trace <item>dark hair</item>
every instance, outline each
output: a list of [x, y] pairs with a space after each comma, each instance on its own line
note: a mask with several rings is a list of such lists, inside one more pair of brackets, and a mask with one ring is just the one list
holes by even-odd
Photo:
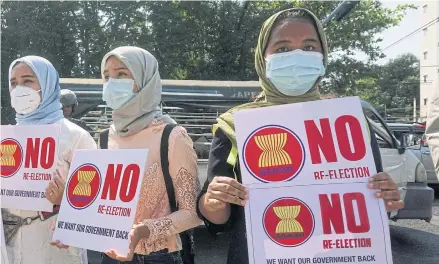
[[290, 21], [301, 21], [306, 22], [312, 24], [315, 28], [317, 31], [317, 26], [315, 21], [313, 17], [310, 14], [303, 10], [293, 10], [291, 11], [287, 11], [279, 15], [274, 23], [272, 27], [272, 30], [284, 23]]

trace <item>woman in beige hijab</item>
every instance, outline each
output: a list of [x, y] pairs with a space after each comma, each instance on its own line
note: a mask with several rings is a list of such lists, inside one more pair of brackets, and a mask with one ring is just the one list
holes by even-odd
[[[232, 236], [230, 245], [227, 264], [249, 264], [244, 213], [243, 208], [249, 198], [248, 190], [241, 182], [241, 175], [238, 162], [238, 156], [234, 121], [233, 114], [238, 110], [320, 100], [318, 86], [325, 72], [328, 59], [328, 49], [323, 28], [318, 18], [308, 10], [299, 8], [294, 8], [278, 12], [266, 20], [261, 29], [255, 54], [255, 67], [259, 76], [262, 92], [257, 101], [235, 107], [219, 117], [213, 129], [214, 135], [212, 142], [209, 159], [207, 180], [198, 198], [198, 214], [204, 220], [209, 231], [214, 234], [228, 230]], [[388, 174], [383, 171], [370, 178], [369, 188], [377, 190], [376, 197], [385, 200], [387, 211], [403, 208], [404, 203], [401, 199], [396, 185]], [[382, 171], [381, 159], [377, 143], [373, 131], [371, 131], [371, 145], [374, 155], [377, 171]], [[294, 118], [294, 113], [289, 113], [289, 117]]]
[[[162, 87], [158, 67], [158, 63], [154, 56], [147, 51], [137, 47], [118, 47], [104, 56], [101, 66], [102, 77], [104, 82], [103, 98], [109, 107], [113, 108], [113, 123], [110, 128], [108, 138], [108, 149], [149, 149], [149, 152], [133, 229], [131, 233], [129, 256], [120, 256], [110, 249], [103, 257], [102, 263], [119, 263], [113, 259], [133, 263], [183, 263], [179, 252], [182, 248], [179, 233], [197, 226], [201, 223], [196, 213], [196, 197], [200, 189], [197, 167], [197, 157], [193, 149], [193, 143], [183, 127], [175, 126], [170, 135], [168, 153], [169, 167], [161, 168], [160, 152], [160, 144], [162, 135], [167, 124], [176, 124], [168, 115], [163, 115], [159, 107], [161, 99]], [[172, 179], [178, 210], [172, 213], [165, 185], [163, 169], [168, 169]]]

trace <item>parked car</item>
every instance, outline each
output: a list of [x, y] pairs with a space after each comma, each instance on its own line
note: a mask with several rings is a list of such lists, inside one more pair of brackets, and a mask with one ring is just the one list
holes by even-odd
[[383, 163], [384, 171], [388, 172], [397, 184], [399, 188], [402, 198], [405, 202], [405, 207], [395, 214], [391, 215], [391, 219], [395, 220], [400, 219], [420, 219], [429, 222], [432, 217], [432, 206], [434, 198], [434, 190], [427, 185], [427, 174], [424, 166], [412, 151], [406, 146], [406, 142], [397, 140], [392, 130], [379, 114], [368, 102], [362, 101], [363, 110], [375, 132], [378, 142]]
[[421, 162], [424, 166], [426, 170], [427, 176], [427, 182], [432, 188], [439, 189], [439, 179], [435, 172], [433, 162], [428, 145], [425, 139], [425, 125], [417, 124], [391, 123], [387, 124], [392, 130], [395, 136], [399, 141], [404, 143], [407, 147]]

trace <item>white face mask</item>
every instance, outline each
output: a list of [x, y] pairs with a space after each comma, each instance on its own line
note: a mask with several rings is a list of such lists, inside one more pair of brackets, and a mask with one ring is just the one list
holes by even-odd
[[299, 96], [304, 94], [310, 90], [315, 84], [319, 77], [323, 76], [325, 73], [325, 69], [323, 61], [323, 54], [316, 52], [305, 51], [298, 49], [293, 51], [282, 53], [274, 54], [267, 57], [266, 75], [278, 91], [287, 96]]
[[39, 93], [42, 90], [36, 91], [31, 88], [23, 86], [17, 85], [11, 92], [11, 105], [15, 110], [19, 114], [24, 114], [22, 115], [28, 114], [36, 110], [41, 103], [41, 97]]
[[117, 79], [109, 78], [108, 82], [105, 82], [103, 86], [103, 99], [107, 104], [107, 105], [113, 109], [118, 109], [126, 103], [136, 95], [132, 92], [135, 82], [131, 79]]

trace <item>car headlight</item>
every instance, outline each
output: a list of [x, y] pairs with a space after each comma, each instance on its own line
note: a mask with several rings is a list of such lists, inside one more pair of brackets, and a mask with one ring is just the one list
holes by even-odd
[[416, 182], [426, 183], [427, 181], [427, 176], [425, 168], [423, 164], [421, 163], [419, 163], [416, 168], [416, 172], [415, 176]]

